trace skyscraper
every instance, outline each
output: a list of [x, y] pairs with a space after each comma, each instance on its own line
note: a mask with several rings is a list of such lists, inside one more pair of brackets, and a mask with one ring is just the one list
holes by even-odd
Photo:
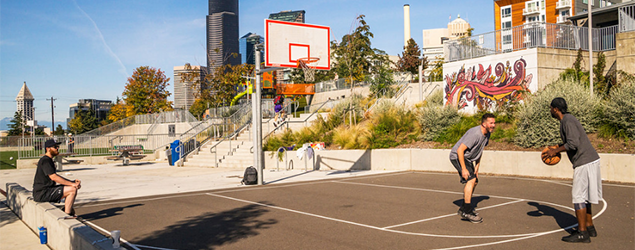
[[[190, 70], [187, 70], [185, 66], [176, 66], [173, 68], [174, 74], [174, 108], [177, 109], [189, 110], [192, 105], [196, 99], [197, 95], [201, 93], [201, 86], [196, 82], [205, 79], [206, 68], [202, 66], [191, 66]], [[198, 77], [196, 77], [190, 81], [187, 82], [182, 80], [181, 73], [198, 73]]]
[[207, 35], [207, 67], [212, 74], [217, 67], [228, 64], [235, 65], [240, 64], [239, 44], [238, 40], [239, 36], [239, 18], [238, 13], [239, 7], [238, 0], [209, 0], [209, 14], [206, 19]]
[[[255, 64], [255, 60], [254, 45], [260, 43], [264, 43], [264, 38], [261, 36], [250, 32], [245, 35], [239, 39], [240, 45], [241, 62], [254, 65]], [[264, 60], [264, 53], [261, 53], [260, 61], [263, 62]]]

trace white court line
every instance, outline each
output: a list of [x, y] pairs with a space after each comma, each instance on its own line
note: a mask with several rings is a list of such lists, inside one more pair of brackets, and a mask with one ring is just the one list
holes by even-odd
[[158, 247], [148, 246], [143, 245], [135, 244], [135, 246], [143, 248], [146, 248], [160, 250], [175, 250], [177, 249], [162, 248]]
[[[383, 229], [387, 229], [404, 226], [407, 225], [414, 224], [427, 221], [448, 217], [457, 215], [457, 213], [451, 213], [453, 214], [444, 215], [436, 217], [419, 220], [391, 226], [383, 227]], [[526, 200], [522, 199], [520, 200], [512, 201], [495, 205], [479, 208], [479, 211], [497, 207], [516, 203], [521, 202]]]
[[[424, 191], [442, 193], [455, 194], [462, 195], [465, 193], [461, 192], [449, 191], [439, 190], [429, 189], [419, 188], [403, 187], [397, 186], [383, 185], [377, 184], [359, 183], [353, 182], [337, 181], [333, 181], [331, 182], [346, 184], [357, 185], [370, 186], [379, 187], [390, 188], [401, 189], [419, 191]], [[518, 198], [502, 196], [490, 195], [486, 195], [493, 198], [496, 198], [516, 200], [522, 199], [523, 198]], [[473, 195], [477, 195], [481, 196], [485, 194], [475, 194]]]
[[[383, 228], [339, 219], [324, 216], [300, 211], [282, 207], [255, 202], [231, 197], [211, 193], [207, 193], [207, 195], [218, 197], [245, 203], [252, 204], [285, 211], [291, 212], [338, 222], [384, 231], [408, 235], [423, 236], [446, 238], [507, 238], [531, 236], [542, 233], [530, 233], [510, 235], [476, 235], [478, 236], [470, 235], [445, 235], [421, 233], [417, 233]], [[574, 209], [572, 208], [552, 203], [540, 201], [536, 201], [534, 202], [542, 203], [565, 208], [572, 210]], [[558, 229], [553, 231], [549, 231], [549, 233], [565, 230], [576, 226], [577, 224], [571, 226], [564, 229]], [[605, 200], [605, 208], [603, 208], [602, 212], [605, 210], [606, 206]], [[535, 201], [533, 200], [524, 200], [527, 201]]]
[[[96, 225], [95, 224], [88, 221], [82, 219], [81, 222], [89, 225], [92, 227], [96, 228], [101, 231], [109, 235], [111, 235], [112, 234], [108, 231]], [[130, 243], [121, 237], [120, 236], [120, 241], [128, 245], [134, 249], [137, 250], [142, 250], [138, 248], [134, 245], [135, 244]]]
[[[553, 180], [537, 179], [520, 177], [508, 176], [501, 176], [489, 175], [486, 177], [496, 178], [511, 179], [515, 179], [533, 181], [539, 181], [562, 185], [571, 187], [573, 185], [565, 183], [559, 181]], [[456, 173], [453, 174], [449, 173], [436, 173], [420, 172], [416, 172], [414, 173], [423, 174], [429, 174], [448, 175], [456, 175]]]
[[[487, 246], [491, 245], [495, 245], [505, 243], [522, 240], [532, 238], [549, 234], [562, 231], [565, 231], [572, 228], [579, 225], [576, 222], [576, 224], [573, 225], [562, 229], [561, 229], [550, 231], [539, 233], [534, 234], [536, 235], [532, 235], [524, 237], [519, 238], [493, 242], [480, 244], [462, 246], [456, 247], [437, 249], [435, 250], [452, 250], [469, 248]], [[607, 203], [603, 198], [602, 201], [604, 205], [601, 211], [592, 218], [595, 219], [598, 217], [602, 214], [603, 214], [607, 207]]]

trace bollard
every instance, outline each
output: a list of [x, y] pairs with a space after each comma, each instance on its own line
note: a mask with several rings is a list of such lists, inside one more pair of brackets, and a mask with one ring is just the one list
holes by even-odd
[[47, 244], [47, 230], [44, 226], [38, 228], [39, 230], [39, 235], [41, 244]]
[[119, 248], [120, 246], [120, 230], [115, 230], [111, 232], [111, 236], [113, 240], [113, 248]]

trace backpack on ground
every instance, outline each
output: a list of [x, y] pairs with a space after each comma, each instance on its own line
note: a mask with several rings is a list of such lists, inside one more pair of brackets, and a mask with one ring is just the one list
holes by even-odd
[[245, 170], [244, 174], [243, 179], [241, 182], [242, 184], [247, 185], [253, 185], [257, 184], [258, 176], [257, 170], [252, 166], [250, 166]]
[[276, 105], [280, 105], [283, 104], [284, 101], [282, 100], [284, 100], [282, 96], [276, 96], [274, 100], [274, 104]]

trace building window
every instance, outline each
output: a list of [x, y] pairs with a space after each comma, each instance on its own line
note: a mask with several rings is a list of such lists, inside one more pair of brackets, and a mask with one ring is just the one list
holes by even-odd
[[511, 17], [511, 6], [506, 6], [508, 7], [502, 7], [501, 10], [501, 18]]
[[527, 17], [527, 23], [529, 23], [538, 22], [539, 20], [538, 21], [539, 17], [537, 16], [529, 16], [531, 17]]
[[507, 22], [503, 22], [502, 25], [502, 29], [506, 29], [511, 28], [511, 21], [505, 21]]
[[510, 35], [504, 35], [503, 38], [503, 44], [511, 44], [512, 42], [512, 36]]
[[564, 17], [569, 16], [570, 16], [570, 10], [563, 10], [565, 11], [560, 11], [560, 16]]

